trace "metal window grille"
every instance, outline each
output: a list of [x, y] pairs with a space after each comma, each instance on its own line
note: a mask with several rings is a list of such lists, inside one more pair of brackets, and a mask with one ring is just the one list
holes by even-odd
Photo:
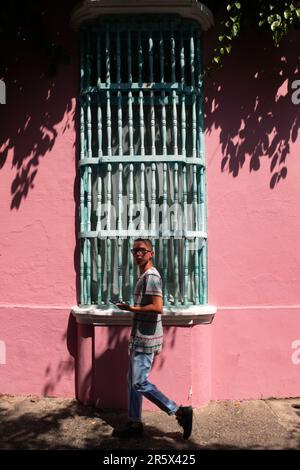
[[80, 277], [81, 281], [80, 300], [82, 305], [96, 304], [100, 306], [108, 305], [110, 297], [133, 301], [133, 289], [137, 273], [130, 250], [136, 237], [151, 238], [155, 253], [154, 264], [161, 273], [163, 284], [163, 299], [165, 307], [207, 304], [206, 203], [203, 116], [203, 94], [201, 52], [201, 32], [198, 24], [192, 21], [166, 15], [158, 17], [106, 17], [104, 21], [82, 27], [81, 34], [80, 150], [80, 234], [81, 244]]

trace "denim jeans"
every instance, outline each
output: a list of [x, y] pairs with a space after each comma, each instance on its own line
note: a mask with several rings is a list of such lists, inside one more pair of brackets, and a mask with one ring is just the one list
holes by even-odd
[[172, 401], [160, 392], [153, 384], [148, 381], [148, 377], [151, 371], [154, 357], [154, 353], [149, 354], [130, 350], [130, 359], [128, 375], [127, 377], [128, 381], [128, 396], [129, 404], [128, 409], [129, 419], [132, 421], [140, 421], [142, 413], [142, 400], [144, 396], [162, 410], [171, 415], [175, 414], [179, 407], [176, 403]]

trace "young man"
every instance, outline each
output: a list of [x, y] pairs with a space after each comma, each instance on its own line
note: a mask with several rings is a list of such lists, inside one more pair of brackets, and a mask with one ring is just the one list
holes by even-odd
[[154, 253], [151, 240], [139, 238], [134, 241], [132, 253], [135, 261], [139, 267], [140, 274], [134, 290], [134, 306], [126, 304], [116, 303], [120, 309], [133, 312], [133, 323], [129, 347], [130, 351], [130, 361], [128, 375], [128, 408], [129, 420], [123, 429], [113, 431], [113, 436], [120, 437], [138, 437], [143, 435], [143, 425], [141, 420], [142, 410], [142, 401], [143, 395], [169, 415], [174, 415], [183, 429], [183, 438], [188, 439], [192, 430], [193, 411], [191, 407], [179, 406], [160, 392], [148, 379], [155, 355], [162, 351], [163, 337], [163, 332], [161, 316], [163, 309], [161, 276], [153, 265], [152, 260]]

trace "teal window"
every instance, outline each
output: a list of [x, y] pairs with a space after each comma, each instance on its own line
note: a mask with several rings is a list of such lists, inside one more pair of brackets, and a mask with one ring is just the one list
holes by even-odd
[[169, 15], [152, 16], [109, 17], [81, 27], [80, 147], [79, 169], [80, 173], [80, 305], [96, 305], [105, 307], [111, 298], [133, 301], [133, 288], [138, 274], [130, 252], [135, 238], [143, 237], [152, 239], [155, 253], [154, 264], [162, 275], [164, 307], [207, 304], [207, 261], [205, 160], [204, 143], [202, 66], [201, 60], [202, 36], [199, 24], [191, 20]]

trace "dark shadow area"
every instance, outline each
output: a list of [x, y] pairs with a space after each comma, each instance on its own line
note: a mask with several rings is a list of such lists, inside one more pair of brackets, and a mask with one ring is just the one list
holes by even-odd
[[122, 448], [123, 443], [126, 449], [172, 449], [181, 448], [183, 443], [186, 449], [198, 448], [197, 444], [191, 440], [185, 443], [179, 432], [165, 434], [153, 426], [148, 427], [145, 437], [139, 440], [123, 440], [121, 444], [119, 439], [111, 437], [112, 428], [118, 425], [125, 419], [125, 415], [117, 411], [108, 414], [100, 412], [92, 407], [82, 405], [76, 401], [70, 401], [68, 406], [58, 406], [54, 410], [51, 406], [44, 405], [44, 410], [39, 409], [38, 413], [34, 411], [35, 402], [38, 406], [40, 399], [31, 400], [32, 411], [16, 415], [13, 409], [8, 411], [4, 407], [0, 407], [0, 449], [10, 450], [15, 449], [88, 449]]
[[[91, 389], [91, 399], [93, 404], [97, 407], [103, 409], [111, 409], [118, 408], [127, 409], [127, 376], [129, 356], [128, 355], [128, 348], [131, 326], [107, 326], [102, 328], [102, 332], [98, 335], [96, 334], [99, 327], [95, 327], [95, 336], [93, 342], [93, 356], [91, 356], [90, 368], [86, 376], [81, 379], [81, 390], [78, 390], [78, 369], [77, 342], [77, 330], [78, 326], [74, 316], [70, 313], [67, 329], [61, 339], [62, 343], [66, 344], [69, 355], [68, 360], [61, 360], [55, 368], [49, 363], [44, 373], [45, 377], [45, 383], [43, 389], [43, 396], [50, 397], [56, 395], [57, 386], [75, 372], [74, 381], [75, 396], [78, 397], [82, 396], [83, 391]], [[164, 327], [164, 334], [165, 342], [172, 350], [175, 346], [178, 329], [175, 327]], [[154, 368], [163, 374], [167, 354], [172, 354], [169, 348], [167, 352], [165, 348], [154, 360]], [[105, 339], [100, 339], [103, 334]]]
[[0, 133], [0, 171], [9, 162], [12, 180], [10, 209], [19, 209], [21, 204], [36, 184], [39, 167], [44, 157], [51, 158], [51, 152], [59, 135], [64, 133], [70, 126], [74, 126], [69, 114], [72, 108], [72, 100], [76, 95], [76, 88], [78, 81], [77, 65], [78, 55], [78, 36], [70, 30], [69, 20], [72, 9], [77, 2], [73, 0], [68, 0], [64, 2], [45, 2], [43, 6], [43, 17], [47, 19], [43, 27], [43, 33], [49, 38], [56, 41], [67, 55], [69, 64], [61, 65], [54, 76], [46, 76], [50, 58], [41, 50], [33, 44], [26, 47], [21, 47], [18, 42], [8, 41], [1, 44], [1, 56], [6, 65], [5, 69], [1, 77], [5, 82], [7, 95], [6, 104], [0, 107], [1, 128]]
[[[192, 437], [188, 440], [183, 440], [181, 428], [177, 425], [174, 417], [169, 417], [164, 414], [164, 419], [160, 413], [158, 420], [168, 420], [172, 429], [178, 428], [178, 432], [174, 431], [169, 431], [165, 432], [159, 427], [152, 424], [145, 424], [145, 432], [143, 437], [136, 439], [115, 438], [110, 435], [104, 440], [100, 441], [98, 448], [101, 449], [145, 449], [149, 450], [158, 449], [170, 450], [175, 449], [179, 450], [204, 449], [201, 445], [195, 441]], [[113, 428], [118, 428], [127, 422], [127, 415], [118, 413], [112, 414], [100, 413], [100, 416]], [[146, 422], [149, 415], [146, 414], [144, 418]], [[153, 414], [151, 419], [154, 419]], [[161, 421], [157, 423], [160, 425]]]
[[56, 386], [63, 380], [73, 374], [75, 369], [75, 381], [74, 385], [76, 397], [77, 396], [77, 392], [76, 388], [77, 382], [76, 378], [77, 376], [76, 359], [77, 355], [77, 331], [76, 320], [74, 316], [70, 313], [66, 332], [62, 335], [62, 343], [66, 344], [68, 352], [70, 356], [67, 360], [61, 361], [59, 363], [54, 371], [50, 363], [46, 369], [45, 374], [46, 381], [43, 390], [43, 396], [51, 396], [55, 395]]
[[299, 448], [300, 450], [300, 403], [295, 403], [291, 405], [291, 407], [297, 417], [296, 420], [297, 420], [294, 424], [293, 429], [291, 432], [291, 434], [293, 438], [296, 442], [297, 448]]
[[77, 108], [76, 119], [76, 126], [75, 124], [76, 132], [76, 136], [75, 147], [76, 157], [74, 161], [75, 169], [75, 177], [73, 189], [73, 195], [75, 203], [74, 206], [74, 237], [76, 241], [73, 260], [74, 265], [74, 269], [76, 276], [76, 295], [77, 305], [81, 304], [80, 294], [81, 290], [80, 260], [81, 248], [81, 239], [78, 235], [80, 231], [80, 219], [79, 215], [80, 199], [80, 173], [77, 169], [78, 165], [77, 163], [79, 159], [79, 149], [78, 116], [78, 110]]
[[[93, 382], [92, 386], [93, 390], [94, 403], [98, 408], [105, 409], [121, 408], [127, 411], [127, 374], [129, 361], [128, 348], [131, 327], [118, 326], [114, 327], [106, 326], [105, 329], [106, 341], [97, 347], [98, 342], [96, 334], [95, 345], [95, 357], [91, 372], [87, 376], [82, 386], [83, 390], [87, 389], [92, 375]], [[164, 328], [164, 335], [165, 341], [173, 348], [175, 347], [177, 328]], [[166, 354], [171, 354], [170, 350], [167, 352], [164, 350], [155, 358], [153, 368], [159, 370], [163, 375], [163, 367], [165, 362]], [[99, 349], [103, 352], [99, 355]], [[151, 373], [149, 378], [151, 382]]]
[[[93, 420], [95, 416], [95, 410], [90, 407], [84, 406], [74, 400], [64, 400], [69, 404], [65, 406], [64, 401], [53, 408], [51, 399], [27, 398], [29, 405], [26, 407], [32, 409], [19, 415], [17, 410], [12, 409], [7, 411], [5, 407], [1, 406], [0, 413], [1, 417], [0, 430], [0, 449], [72, 449], [79, 448], [76, 444], [76, 435], [78, 431], [79, 422], [82, 424], [81, 434], [87, 432], [87, 425], [93, 429], [93, 422], [88, 422], [89, 419]], [[79, 447], [85, 448], [87, 448], [93, 443], [95, 448], [99, 441], [99, 436], [95, 430], [94, 437], [89, 437], [87, 433]], [[38, 407], [38, 412], [35, 411], [34, 407]]]
[[[263, 442], [258, 445], [249, 445], [246, 438], [244, 446], [224, 444], [226, 423], [224, 423], [222, 434], [219, 438], [207, 435], [208, 422], [201, 422], [200, 415], [196, 414], [194, 422], [194, 433], [188, 441], [184, 440], [180, 429], [176, 422], [174, 417], [169, 417], [161, 413], [145, 413], [145, 435], [138, 439], [119, 439], [111, 436], [113, 428], [118, 426], [126, 421], [126, 414], [119, 410], [103, 412], [93, 407], [81, 405], [78, 401], [65, 399], [41, 399], [37, 397], [20, 397], [0, 396], [0, 450], [34, 449], [38, 450], [71, 449], [129, 449], [146, 449], [150, 451], [155, 449], [174, 450], [212, 450], [267, 449]], [[247, 434], [247, 422], [245, 422], [243, 433]], [[235, 428], [228, 428], [227, 432], [236, 432]], [[294, 444], [293, 449], [300, 448]], [[284, 445], [281, 450], [288, 449]], [[206, 437], [201, 436], [203, 431]], [[209, 444], [213, 437], [214, 442]]]
[[[10, 450], [17, 449], [88, 449], [122, 448], [122, 442], [127, 449], [173, 449], [182, 448], [189, 449], [200, 447], [192, 440], [184, 441], [179, 428], [177, 432], [164, 433], [154, 426], [147, 426], [145, 436], [141, 439], [121, 440], [111, 437], [113, 428], [126, 420], [126, 414], [117, 410], [105, 413], [90, 406], [85, 406], [74, 400], [44, 399], [24, 397], [20, 399], [19, 407], [17, 403], [14, 408], [7, 405], [11, 397], [2, 397], [0, 409], [0, 449]], [[18, 408], [22, 406], [22, 413]], [[172, 417], [168, 419], [175, 421]]]
[[[242, 37], [235, 42], [231, 55], [224, 58], [223, 68], [216, 70], [211, 77], [205, 76], [205, 121], [208, 141], [215, 130], [219, 131], [219, 144], [211, 154], [206, 153], [208, 165], [215, 158], [220, 159], [220, 170], [236, 177], [243, 171], [256, 172], [260, 170], [264, 159], [268, 159], [270, 175], [269, 185], [272, 190], [287, 177], [289, 160], [292, 145], [299, 136], [300, 116], [300, 106], [292, 103], [292, 83], [299, 78], [299, 34], [295, 31], [282, 41], [279, 47], [275, 47], [270, 38], [264, 34], [256, 34], [252, 33]], [[215, 45], [216, 27], [205, 35], [205, 64], [210, 63]]]
[[97, 355], [97, 351], [95, 351], [96, 355], [94, 365], [94, 394], [95, 406], [102, 408], [118, 408], [127, 409], [127, 383], [128, 353], [129, 329], [121, 326], [112, 328], [107, 326], [107, 345], [101, 348], [103, 351], [101, 355]]

